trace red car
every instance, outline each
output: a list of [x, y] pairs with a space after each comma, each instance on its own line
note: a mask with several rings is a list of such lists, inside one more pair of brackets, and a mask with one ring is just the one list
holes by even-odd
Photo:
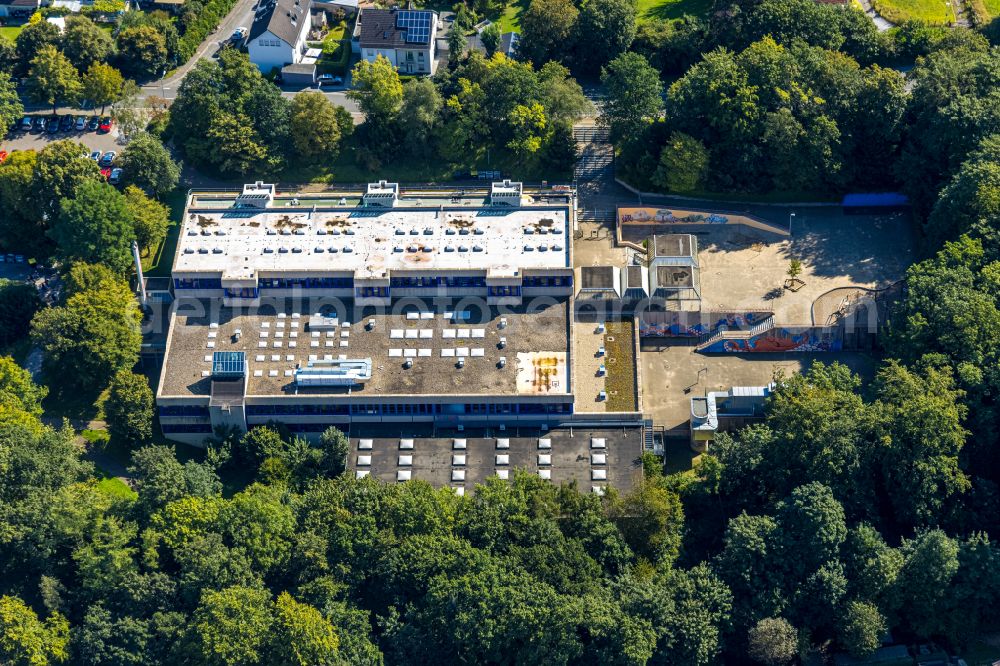
[[0, 151], [0, 163], [2, 163], [7, 159], [8, 155], [7, 151]]
[[113, 120], [109, 117], [103, 117], [100, 121], [98, 131], [102, 133], [106, 133], [110, 132], [113, 126]]
[[105, 167], [100, 169], [100, 173], [107, 181], [110, 177], [112, 169], [109, 167]]

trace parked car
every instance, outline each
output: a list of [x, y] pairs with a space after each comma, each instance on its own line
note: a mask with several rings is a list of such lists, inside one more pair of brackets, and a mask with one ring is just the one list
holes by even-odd
[[97, 116], [91, 116], [88, 121], [87, 126], [87, 131], [97, 131], [100, 125], [100, 118]]
[[41, 116], [35, 116], [33, 123], [33, 132], [41, 133], [45, 131], [46, 127], [46, 119]]
[[90, 159], [96, 162], [99, 162], [101, 158], [102, 154], [102, 152], [98, 150], [97, 150], [90, 152], [89, 157]]
[[118, 185], [121, 181], [123, 170], [122, 168], [113, 168], [110, 172], [108, 179], [108, 182], [113, 185]]
[[66, 132], [70, 131], [73, 129], [75, 122], [73, 116], [69, 115], [65, 115], [60, 117], [59, 122], [59, 131]]
[[317, 79], [317, 86], [321, 88], [325, 86], [338, 86], [343, 85], [343, 81], [342, 77], [329, 74], [321, 74]]
[[74, 127], [75, 131], [82, 132], [86, 129], [87, 121], [86, 117], [82, 116], [78, 116], [75, 120]]
[[102, 167], [110, 167], [113, 163], [117, 155], [116, 151], [106, 151], [101, 157], [98, 164]]
[[33, 127], [33, 118], [30, 116], [25, 116], [21, 121], [20, 126], [21, 131], [30, 131]]
[[110, 132], [113, 126], [113, 121], [109, 116], [101, 118], [98, 130], [102, 133], [106, 133]]
[[237, 27], [234, 31], [231, 37], [231, 41], [236, 42], [240, 42], [246, 38], [249, 32], [246, 27]]
[[8, 155], [7, 151], [1, 150], [0, 151], [0, 164], [1, 164], [7, 159]]
[[60, 132], [60, 122], [58, 116], [53, 116], [46, 120], [46, 131], [50, 134], [54, 134]]
[[100, 168], [100, 173], [107, 181], [110, 177], [111, 171], [111, 167], [102, 167], [104, 168]]

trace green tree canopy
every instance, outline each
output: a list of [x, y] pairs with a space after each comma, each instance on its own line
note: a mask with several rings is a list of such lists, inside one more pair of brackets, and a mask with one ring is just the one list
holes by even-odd
[[123, 169], [125, 182], [143, 189], [151, 195], [160, 197], [173, 190], [178, 185], [180, 174], [180, 165], [172, 159], [168, 150], [157, 138], [145, 132], [140, 132], [133, 137], [123, 151], [119, 158], [120, 165]]
[[59, 248], [60, 255], [68, 262], [80, 261], [104, 264], [119, 274], [125, 274], [132, 265], [131, 243], [135, 238], [134, 220], [123, 195], [113, 187], [105, 183], [89, 181], [81, 184], [76, 190], [73, 198], [64, 199], [61, 203], [61, 211], [51, 233]]
[[79, 101], [83, 88], [78, 72], [64, 55], [53, 46], [43, 46], [30, 62], [26, 88], [29, 98], [37, 104], [51, 106], [54, 113], [59, 105], [70, 105]]

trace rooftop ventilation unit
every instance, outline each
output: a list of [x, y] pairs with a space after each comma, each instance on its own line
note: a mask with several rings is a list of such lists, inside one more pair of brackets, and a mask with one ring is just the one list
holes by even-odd
[[239, 208], [246, 207], [259, 208], [263, 209], [268, 207], [272, 204], [275, 194], [275, 184], [266, 184], [261, 181], [256, 181], [255, 183], [249, 184], [245, 184], [241, 193], [237, 197], [235, 201], [235, 206]]
[[305, 368], [299, 368], [294, 371], [295, 383], [299, 386], [349, 386], [370, 381], [372, 374], [372, 361], [370, 357], [363, 359], [343, 359], [310, 361]]
[[502, 356], [498, 359], [498, 364], [497, 364], [499, 368], [504, 368], [506, 365], [506, 357]]
[[456, 367], [460, 369], [465, 367], [465, 363], [464, 359], [460, 358], [459, 358], [456, 364]]

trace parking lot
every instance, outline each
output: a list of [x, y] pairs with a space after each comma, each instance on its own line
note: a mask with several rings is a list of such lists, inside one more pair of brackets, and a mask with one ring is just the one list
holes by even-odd
[[[41, 150], [50, 143], [59, 140], [70, 139], [80, 142], [91, 151], [99, 150], [103, 152], [111, 150], [118, 152], [124, 147], [118, 142], [119, 136], [116, 128], [108, 133], [89, 131], [78, 132], [74, 129], [66, 132], [44, 133], [17, 131], [9, 133], [0, 143], [0, 149], [9, 152], [16, 150]], [[34, 113], [27, 115], [49, 118], [52, 113]], [[61, 118], [68, 113], [58, 113]]]

